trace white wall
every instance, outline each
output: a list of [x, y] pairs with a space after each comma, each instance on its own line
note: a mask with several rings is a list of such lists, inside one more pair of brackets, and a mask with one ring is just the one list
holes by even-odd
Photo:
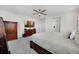
[[[35, 26], [37, 30], [37, 32], [44, 32], [45, 30], [45, 18], [38, 18], [25, 16], [13, 13], [8, 11], [0, 10], [0, 17], [3, 17], [4, 20], [11, 21], [18, 22], [18, 37], [22, 37], [22, 35], [24, 32], [24, 20], [28, 20], [28, 19], [36, 21], [35, 22]], [[67, 12], [67, 13], [56, 15], [61, 17], [61, 32], [67, 31], [70, 32], [76, 29], [76, 20], [75, 13], [73, 12]], [[53, 15], [52, 17], [54, 17]]]
[[59, 16], [61, 16], [61, 30], [60, 28], [61, 32], [70, 32], [74, 30], [76, 30], [76, 15], [75, 11], [71, 11], [73, 12], [67, 12]]
[[45, 24], [45, 19], [44, 18], [40, 18], [30, 17], [22, 15], [16, 14], [15, 13], [3, 10], [0, 10], [0, 17], [3, 17], [4, 20], [9, 21], [17, 22], [18, 24], [18, 37], [22, 37], [22, 35], [24, 32], [24, 20], [30, 20], [35, 21], [35, 27], [37, 32], [41, 32], [45, 31], [45, 26], [44, 22]]
[[40, 17], [36, 18], [35, 16], [35, 23], [36, 25], [35, 26], [37, 30], [38, 34], [40, 32], [45, 32], [45, 17]]
[[41, 18], [42, 17], [31, 17], [27, 16], [29, 17], [25, 17], [25, 20], [31, 20], [35, 22], [35, 26], [36, 30], [37, 33], [41, 32], [45, 32], [45, 17]]
[[45, 26], [45, 30], [48, 32], [54, 31], [59, 32], [60, 30], [60, 21], [61, 21], [60, 17], [56, 16], [52, 16], [54, 17], [47, 17], [46, 19]]
[[[58, 17], [56, 16], [60, 17], [60, 32], [72, 32], [73, 30], [77, 30], [76, 26], [77, 28], [76, 24], [77, 18], [77, 11], [69, 11], [67, 12], [62, 13], [52, 16], [52, 19], [54, 17]], [[49, 20], [48, 18], [47, 20]], [[48, 26], [48, 28], [49, 28], [49, 27]], [[48, 30], [48, 29], [47, 28], [47, 30]]]
[[22, 35], [24, 32], [24, 25], [23, 20], [24, 22], [24, 17], [21, 15], [15, 14], [7, 11], [1, 10], [0, 11], [0, 17], [3, 17], [3, 20], [9, 21], [13, 21], [18, 23], [18, 29], [17, 27], [18, 31], [18, 37], [22, 37]]

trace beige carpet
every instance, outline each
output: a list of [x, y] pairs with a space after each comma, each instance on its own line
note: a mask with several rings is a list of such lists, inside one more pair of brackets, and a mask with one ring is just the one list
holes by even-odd
[[27, 38], [20, 38], [17, 40], [9, 41], [8, 44], [9, 49], [12, 55], [13, 54], [37, 54], [37, 52], [36, 52], [32, 49], [30, 47], [30, 40]]

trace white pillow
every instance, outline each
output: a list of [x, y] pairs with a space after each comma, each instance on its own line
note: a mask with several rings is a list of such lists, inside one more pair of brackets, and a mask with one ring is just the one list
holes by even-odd
[[64, 38], [68, 39], [68, 38], [70, 34], [70, 32], [60, 32], [59, 35], [60, 37], [60, 35]]
[[79, 47], [79, 34], [76, 34], [75, 39], [74, 41], [77, 46]]
[[76, 34], [76, 30], [75, 30], [71, 33], [70, 38], [71, 39], [73, 40], [74, 39]]
[[70, 34], [70, 32], [50, 32], [52, 33], [48, 33], [53, 36], [60, 37], [67, 39], [68, 39], [68, 38]]

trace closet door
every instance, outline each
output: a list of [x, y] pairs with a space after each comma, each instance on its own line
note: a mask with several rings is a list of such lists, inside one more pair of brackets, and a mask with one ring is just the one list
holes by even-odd
[[5, 21], [4, 20], [5, 27], [6, 35], [8, 42], [9, 40], [13, 40], [17, 39], [17, 22]]
[[46, 29], [46, 31], [50, 32], [53, 31], [59, 32], [60, 30], [60, 18], [56, 17], [57, 18], [47, 18], [46, 21], [46, 25], [45, 23]]

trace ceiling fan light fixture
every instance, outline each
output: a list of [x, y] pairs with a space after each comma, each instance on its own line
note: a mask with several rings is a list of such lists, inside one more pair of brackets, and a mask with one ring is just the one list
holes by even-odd
[[44, 13], [46, 10], [37, 9], [39, 10], [33, 9], [34, 12], [37, 12], [32, 15], [38, 15], [39, 16], [44, 15], [48, 15]]
[[41, 16], [40, 12], [38, 15]]

